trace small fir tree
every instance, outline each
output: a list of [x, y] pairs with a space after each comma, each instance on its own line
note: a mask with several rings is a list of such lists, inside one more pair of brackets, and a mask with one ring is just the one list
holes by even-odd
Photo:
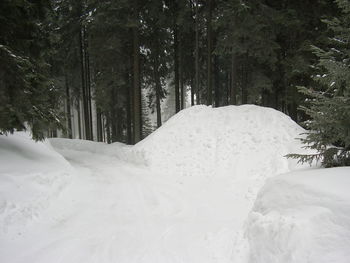
[[315, 81], [321, 89], [318, 90], [314, 89], [300, 88], [301, 92], [310, 98], [308, 105], [302, 108], [312, 119], [305, 123], [310, 130], [302, 141], [306, 144], [306, 148], [315, 149], [319, 153], [306, 155], [292, 154], [288, 157], [297, 158], [301, 162], [306, 162], [321, 161], [323, 166], [327, 167], [342, 166], [350, 166], [350, 26], [350, 0], [338, 0], [337, 3], [342, 12], [341, 17], [325, 21], [333, 36], [329, 38], [329, 48], [325, 50], [315, 47], [313, 47], [315, 53], [319, 59], [318, 67], [321, 71], [321, 74], [315, 76]]

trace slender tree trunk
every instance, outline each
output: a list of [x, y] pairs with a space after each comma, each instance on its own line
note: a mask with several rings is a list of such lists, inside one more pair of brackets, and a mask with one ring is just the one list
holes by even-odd
[[176, 24], [176, 19], [173, 20], [175, 20], [174, 23], [174, 78], [175, 98], [175, 109], [176, 113], [179, 112], [180, 108], [180, 102], [179, 81], [180, 83], [179, 74], [179, 48], [178, 31], [178, 27]]
[[212, 0], [207, 0], [208, 2], [208, 8], [207, 27], [207, 105], [212, 105], [212, 28], [211, 24], [212, 16]]
[[82, 88], [82, 93], [83, 99], [82, 97], [83, 107], [84, 124], [85, 132], [85, 139], [90, 140], [89, 118], [88, 99], [86, 83], [86, 65], [85, 54], [86, 56], [85, 50], [85, 43], [84, 39], [85, 37], [84, 32], [84, 28], [82, 25], [80, 32], [80, 44], [81, 68]]
[[67, 112], [66, 116], [67, 120], [67, 124], [68, 132], [67, 130], [68, 138], [72, 139], [72, 122], [71, 109], [71, 105], [70, 90], [67, 75], [65, 75], [65, 79], [66, 93], [66, 102], [67, 106], [66, 110]]
[[102, 142], [103, 140], [102, 118], [101, 114], [101, 110], [97, 107], [96, 112], [97, 129], [97, 140], [98, 142]]
[[[162, 125], [161, 116], [161, 107], [160, 103], [161, 99], [161, 85], [160, 78], [158, 70], [159, 66], [158, 58], [155, 58], [154, 63], [154, 79], [156, 90], [156, 104], [157, 122], [157, 127], [159, 127]], [[157, 57], [158, 55], [158, 51], [156, 55]]]
[[[139, 37], [139, 32], [138, 27], [134, 26], [132, 30], [133, 32], [133, 114], [134, 142], [135, 144], [140, 141], [142, 136], [141, 103], [141, 97], [140, 74], [140, 69], [139, 54], [140, 50]], [[134, 15], [136, 20], [138, 21], [138, 16], [136, 8], [136, 3], [134, 9]]]
[[82, 139], [82, 134], [81, 119], [81, 110], [80, 99], [77, 99], [77, 109], [78, 121], [78, 125], [79, 139]]
[[190, 80], [191, 90], [191, 106], [194, 106], [194, 99], [195, 95], [194, 88], [194, 82], [192, 76]]
[[242, 104], [247, 104], [248, 100], [248, 80], [249, 75], [248, 68], [248, 63], [247, 58], [242, 66], [242, 78], [243, 76], [242, 83]]
[[196, 0], [195, 9], [195, 14], [196, 18], [195, 23], [195, 87], [196, 99], [196, 103], [197, 105], [200, 104], [199, 77], [199, 19], [198, 4], [198, 0]]
[[92, 115], [92, 105], [91, 86], [91, 82], [90, 65], [89, 48], [88, 41], [88, 37], [86, 27], [84, 27], [84, 33], [85, 51], [85, 55], [86, 75], [86, 88], [87, 98], [88, 118], [88, 122], [89, 136], [90, 140], [93, 140], [93, 134]]
[[220, 82], [219, 69], [218, 56], [215, 55], [214, 58], [214, 81], [215, 85], [214, 87], [215, 103], [215, 107], [219, 107], [220, 105]]
[[162, 125], [161, 116], [161, 110], [160, 99], [161, 89], [161, 85], [158, 73], [155, 73], [156, 91], [156, 104], [157, 122], [157, 127], [160, 127]]
[[180, 88], [181, 100], [181, 109], [184, 109], [185, 107], [186, 93], [184, 85], [183, 68], [183, 59], [182, 42], [180, 38], [179, 45], [180, 49], [179, 56], [179, 79], [180, 83], [179, 83]]
[[[125, 104], [126, 109], [126, 113], [127, 137], [127, 144], [132, 144], [132, 119], [131, 115], [132, 105], [131, 107], [132, 98], [130, 90], [131, 82], [129, 72], [126, 72], [125, 76], [126, 80], [125, 90], [126, 98]], [[131, 58], [129, 56], [128, 64], [128, 68], [132, 67], [131, 66], [131, 62], [130, 60]]]
[[230, 89], [230, 103], [231, 105], [235, 105], [237, 104], [236, 93], [237, 95], [236, 86], [236, 82], [235, 75], [236, 71], [235, 66], [235, 58], [234, 54], [232, 54], [231, 59], [231, 66]]

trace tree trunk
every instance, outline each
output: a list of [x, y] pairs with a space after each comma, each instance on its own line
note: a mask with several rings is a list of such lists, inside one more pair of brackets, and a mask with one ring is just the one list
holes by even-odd
[[[156, 88], [156, 104], [157, 122], [157, 127], [159, 127], [162, 125], [161, 116], [161, 107], [160, 102], [161, 98], [161, 87], [160, 78], [158, 70], [159, 66], [158, 59], [156, 58], [154, 62], [154, 80]], [[157, 53], [156, 56], [158, 55]]]
[[192, 76], [190, 80], [191, 90], [191, 106], [194, 106], [194, 100], [195, 94], [194, 89], [193, 78]]
[[214, 58], [214, 81], [215, 85], [214, 87], [215, 103], [215, 107], [219, 107], [220, 105], [220, 80], [219, 71], [218, 56], [215, 55]]
[[85, 47], [85, 43], [84, 39], [85, 37], [84, 32], [84, 28], [82, 25], [80, 32], [80, 47], [81, 67], [82, 89], [82, 93], [83, 99], [82, 97], [83, 107], [83, 114], [85, 135], [85, 139], [90, 140], [89, 127], [89, 116], [87, 92], [86, 81], [86, 72]]
[[91, 84], [90, 65], [89, 50], [88, 41], [88, 37], [86, 29], [86, 27], [84, 27], [84, 33], [85, 51], [85, 55], [86, 75], [86, 87], [87, 99], [88, 117], [88, 121], [89, 125], [88, 126], [89, 132], [89, 136], [90, 140], [93, 140], [93, 134], [92, 115], [92, 103], [91, 88]]
[[77, 109], [78, 121], [78, 125], [79, 139], [82, 139], [82, 134], [81, 119], [81, 110], [80, 99], [77, 99]]
[[[133, 142], [135, 144], [141, 140], [142, 133], [141, 106], [141, 96], [140, 75], [140, 71], [139, 52], [140, 48], [138, 27], [134, 26], [132, 30], [133, 32], [133, 121], [134, 135]], [[136, 7], [134, 13], [135, 19], [139, 18], [138, 17]]]
[[237, 93], [236, 89], [236, 85], [235, 72], [236, 74], [235, 65], [235, 57], [232, 53], [231, 60], [231, 69], [230, 86], [230, 103], [231, 105], [235, 105], [237, 104], [236, 93]]
[[242, 78], [243, 76], [242, 83], [242, 104], [247, 104], [248, 100], [248, 84], [249, 78], [248, 80], [249, 75], [248, 68], [248, 62], [246, 58], [242, 66]]
[[[131, 83], [129, 72], [126, 72], [125, 75], [126, 82], [125, 89], [126, 98], [125, 102], [126, 114], [126, 122], [127, 140], [127, 144], [132, 144], [132, 119], [131, 114], [132, 106], [131, 108], [132, 101], [130, 89]], [[131, 66], [131, 59], [129, 55], [128, 66], [129, 70]]]
[[196, 103], [197, 105], [200, 104], [199, 77], [199, 25], [198, 6], [198, 0], [196, 0], [195, 9], [196, 18], [195, 23], [195, 87], [196, 99]]
[[211, 24], [212, 16], [212, 0], [208, 0], [208, 8], [207, 27], [207, 105], [212, 105], [212, 28]]
[[101, 111], [98, 107], [96, 110], [97, 132], [97, 140], [98, 142], [102, 142], [103, 140], [103, 131]]
[[186, 101], [185, 103], [186, 97], [186, 93], [184, 85], [183, 68], [183, 60], [182, 43], [180, 38], [179, 45], [180, 49], [179, 56], [179, 75], [180, 87], [181, 103], [180, 108], [182, 109], [186, 108], [185, 107]]
[[66, 113], [67, 122], [67, 126], [68, 132], [67, 130], [68, 138], [72, 139], [72, 124], [71, 107], [71, 103], [70, 92], [68, 80], [67, 75], [65, 75], [65, 79], [66, 93], [66, 100], [67, 108], [66, 106], [67, 115]]
[[176, 19], [173, 20], [175, 20], [174, 23], [174, 78], [175, 98], [175, 109], [176, 113], [179, 112], [180, 108], [180, 101], [179, 82], [179, 49], [178, 32], [178, 28], [176, 24]]

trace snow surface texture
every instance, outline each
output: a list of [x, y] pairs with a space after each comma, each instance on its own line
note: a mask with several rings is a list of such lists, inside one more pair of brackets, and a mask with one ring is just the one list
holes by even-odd
[[0, 136], [0, 221], [0, 234], [6, 234], [10, 228], [15, 228], [14, 232], [21, 233], [19, 229], [25, 227], [28, 222], [39, 216], [39, 213], [48, 206], [53, 198], [58, 195], [61, 190], [69, 181], [69, 176], [72, 170], [71, 166], [64, 158], [51, 148], [47, 142], [43, 143], [37, 143], [31, 140], [29, 135], [23, 132], [18, 132], [14, 135], [6, 136]]
[[[205, 106], [197, 106], [180, 112], [149, 137], [133, 147], [115, 143], [111, 145], [77, 140], [53, 139], [49, 143], [75, 168], [69, 182], [58, 194], [46, 195], [46, 206], [24, 231], [9, 229], [6, 235], [0, 235], [0, 262], [82, 262], [161, 263], [170, 262], [199, 263], [296, 262], [309, 250], [320, 256], [327, 247], [331, 252], [334, 245], [338, 245], [335, 255], [339, 259], [349, 251], [347, 241], [349, 228], [346, 209], [339, 215], [341, 200], [349, 204], [349, 198], [337, 194], [337, 184], [329, 198], [328, 207], [338, 207], [326, 222], [317, 221], [322, 229], [328, 229], [334, 240], [331, 247], [321, 242], [308, 245], [296, 241], [295, 237], [309, 234], [307, 241], [317, 240], [317, 226], [313, 226], [312, 215], [323, 215], [314, 206], [304, 210], [302, 197], [298, 199], [300, 189], [313, 184], [313, 179], [307, 185], [305, 181], [280, 180], [299, 187], [286, 187], [279, 192], [279, 181], [270, 180], [266, 187], [280, 193], [279, 200], [269, 199], [270, 190], [263, 190], [256, 201], [256, 195], [268, 178], [299, 168], [296, 163], [283, 157], [287, 153], [300, 151], [300, 142], [294, 139], [304, 131], [288, 117], [278, 111], [249, 105], [213, 109]], [[21, 166], [9, 166], [9, 174], [25, 175], [26, 168], [38, 163], [42, 164], [48, 178], [55, 174], [57, 167], [66, 167], [67, 163], [45, 144], [35, 144], [35, 147], [45, 147], [44, 154], [53, 155], [54, 164], [36, 157], [27, 164], [19, 154], [12, 154], [13, 146], [4, 147], [1, 143], [2, 155]], [[284, 222], [284, 211], [288, 211], [288, 196], [295, 196], [295, 210], [292, 214], [302, 214], [305, 220], [296, 222], [301, 228], [290, 237], [282, 231], [288, 231], [290, 219]], [[326, 187], [303, 194], [316, 201], [322, 199]], [[20, 146], [24, 143], [16, 136], [7, 137], [20, 147], [23, 154], [32, 151], [32, 147]], [[44, 188], [35, 188], [37, 192], [48, 193], [55, 192], [46, 183]], [[7, 203], [17, 198], [17, 192], [13, 190], [14, 196], [6, 195], [3, 200]], [[327, 185], [330, 179], [324, 175], [325, 182], [317, 185]], [[309, 231], [300, 233], [304, 226]], [[30, 183], [20, 179], [24, 186]], [[33, 199], [28, 201], [33, 205], [37, 202]], [[272, 217], [267, 211], [275, 210]], [[339, 231], [345, 231], [343, 236], [338, 235]], [[334, 220], [338, 220], [337, 226], [333, 226]], [[47, 167], [56, 167], [52, 171]]]
[[331, 169], [319, 169], [295, 172], [279, 176], [269, 180], [260, 192], [246, 225], [246, 234], [249, 240], [250, 248], [250, 262], [267, 262], [271, 263], [290, 262], [300, 263], [313, 262], [317, 263], [344, 262], [350, 262], [350, 168], [335, 168]]
[[154, 170], [168, 173], [172, 172], [186, 176], [220, 176], [225, 175], [245, 177], [247, 175], [261, 174], [265, 176], [288, 171], [288, 161], [283, 156], [300, 148], [299, 143], [296, 139], [304, 130], [283, 113], [272, 109], [249, 105], [214, 108], [203, 106], [196, 106], [183, 111], [174, 116], [154, 133], [134, 147], [133, 151], [138, 156], [144, 158], [144, 162]]

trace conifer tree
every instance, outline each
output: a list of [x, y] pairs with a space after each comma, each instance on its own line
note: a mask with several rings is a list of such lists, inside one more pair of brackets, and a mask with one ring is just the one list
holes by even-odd
[[313, 77], [317, 84], [312, 88], [300, 88], [301, 92], [310, 98], [308, 105], [302, 108], [312, 119], [305, 123], [310, 130], [302, 141], [306, 144], [306, 148], [315, 149], [318, 153], [307, 155], [292, 154], [288, 157], [297, 158], [302, 162], [311, 162], [315, 160], [320, 160], [325, 167], [340, 166], [350, 166], [350, 28], [350, 2], [347, 0], [336, 0], [337, 4], [343, 13], [340, 17], [329, 20], [325, 20], [330, 31], [329, 43], [327, 48], [323, 49], [316, 47], [312, 48], [319, 59], [318, 68], [320, 73]]
[[0, 70], [0, 132], [5, 133], [12, 132], [16, 129], [25, 129], [27, 125], [31, 128], [32, 135], [35, 140], [41, 140], [45, 137], [48, 127], [62, 127], [58, 108], [59, 104], [60, 91], [56, 85], [52, 82], [49, 57], [52, 55], [52, 43], [50, 23], [50, 13], [53, 12], [49, 1], [15, 1], [5, 0], [0, 2], [0, 61], [1, 65]]

